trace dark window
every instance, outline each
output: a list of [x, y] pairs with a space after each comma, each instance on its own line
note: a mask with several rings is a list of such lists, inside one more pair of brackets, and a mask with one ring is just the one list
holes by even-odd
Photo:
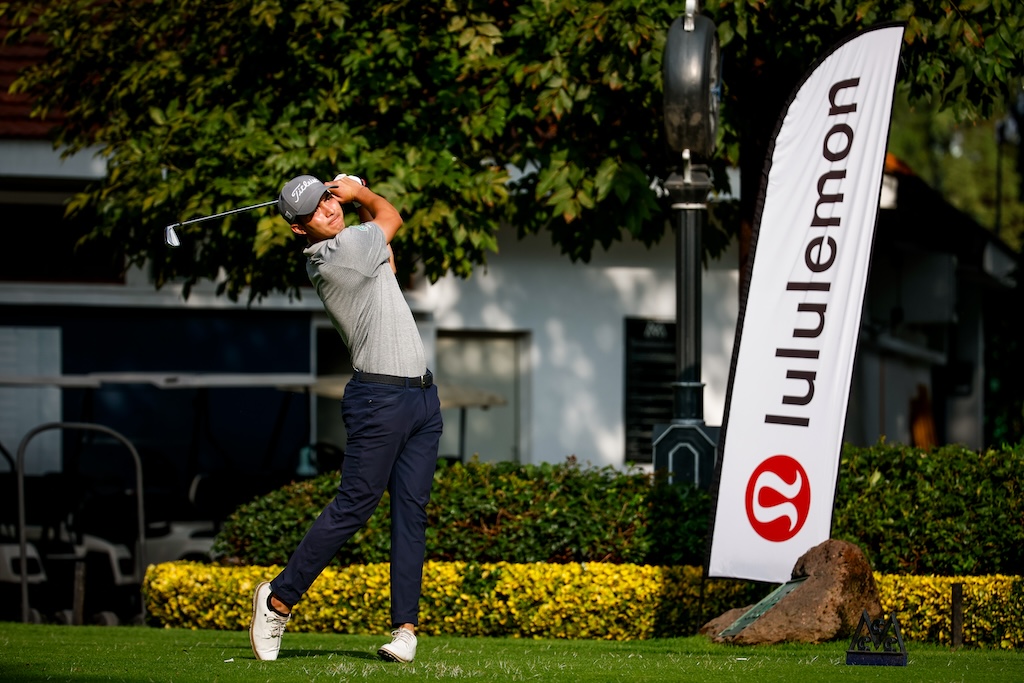
[[82, 237], [89, 232], [88, 219], [70, 220], [65, 217], [64, 199], [78, 188], [67, 182], [51, 181], [44, 192], [38, 189], [39, 183], [5, 181], [0, 190], [0, 219], [3, 229], [3, 245], [0, 249], [0, 281], [108, 283], [123, 283], [124, 261], [122, 251], [98, 242], [79, 243]]

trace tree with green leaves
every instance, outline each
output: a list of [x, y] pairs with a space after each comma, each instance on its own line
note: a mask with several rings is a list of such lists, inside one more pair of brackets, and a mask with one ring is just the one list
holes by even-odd
[[[888, 149], [905, 163], [949, 203], [972, 217], [1019, 252], [1024, 244], [1024, 166], [1018, 167], [1017, 157], [1019, 138], [1000, 133], [1007, 126], [1017, 126], [1009, 113], [994, 120], [956, 121], [951, 111], [938, 111], [934, 105], [920, 102], [913, 106], [903, 99], [896, 101]], [[1024, 87], [1019, 94], [1024, 100]]]
[[[232, 297], [296, 291], [304, 277], [299, 249], [283, 221], [270, 209], [183, 228], [181, 250], [167, 250], [162, 241], [163, 225], [274, 198], [285, 180], [302, 172], [359, 174], [395, 203], [407, 220], [395, 250], [404, 274], [419, 265], [430, 280], [449, 273], [466, 278], [497, 249], [497, 229], [506, 222], [523, 234], [545, 232], [570, 259], [587, 261], [595, 249], [629, 237], [653, 245], [670, 229], [669, 212], [658, 186], [680, 163], [666, 145], [662, 119], [662, 57], [667, 29], [684, 11], [684, 1], [654, 0], [488, 0], [358, 3], [197, 0], [64, 0], [58, 3], [25, 0], [0, 4], [8, 44], [45, 35], [50, 58], [22, 73], [12, 89], [33, 96], [38, 116], [61, 111], [53, 142], [68, 152], [97, 147], [108, 161], [108, 176], [74, 198], [68, 211], [89, 214], [94, 227], [86, 239], [105, 240], [130, 263], [150, 263], [158, 286], [177, 278], [189, 284], [225, 271], [222, 290]], [[929, 100], [965, 119], [989, 116], [1024, 72], [1024, 14], [1020, 0], [970, 0], [936, 3], [911, 0], [709, 0], [702, 9], [715, 20], [721, 44], [725, 94], [718, 152], [710, 164], [720, 180], [729, 164], [742, 170], [740, 218], [708, 222], [725, 233], [704, 243], [714, 250], [750, 226], [767, 144], [782, 104], [812, 61], [841, 36], [885, 20], [907, 22], [901, 85], [913, 100]]]
[[[727, 91], [723, 116], [728, 123], [723, 136], [727, 156], [739, 159], [741, 171], [741, 235], [752, 229], [753, 209], [760, 185], [760, 174], [769, 140], [782, 106], [811, 62], [841, 37], [867, 26], [892, 20], [907, 23], [897, 86], [901, 98], [947, 112], [958, 122], [991, 119], [1019, 89], [1024, 71], [1024, 5], [1019, 0], [918, 2], [871, 0], [864, 2], [830, 2], [807, 0], [794, 2], [724, 1], [708, 4], [718, 25], [723, 51], [723, 78]], [[740, 260], [750, 258], [744, 249]], [[741, 238], [741, 247], [750, 243]]]

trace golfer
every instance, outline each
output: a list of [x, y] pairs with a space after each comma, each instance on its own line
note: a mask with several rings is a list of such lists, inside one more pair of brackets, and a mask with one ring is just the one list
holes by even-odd
[[[307, 273], [333, 323], [350, 352], [355, 371], [342, 400], [342, 414], [348, 437], [338, 493], [308, 530], [279, 576], [256, 587], [249, 636], [257, 660], [276, 660], [291, 611], [343, 545], [370, 518], [386, 489], [390, 495], [391, 521], [391, 642], [380, 647], [378, 655], [388, 661], [407, 662], [414, 660], [425, 547], [426, 514], [442, 430], [439, 400], [416, 324], [392, 270], [389, 244], [404, 221], [393, 205], [352, 176], [340, 175], [328, 186], [312, 175], [298, 176], [285, 184], [278, 199], [278, 210], [296, 234], [306, 236]], [[362, 223], [346, 228], [342, 204], [354, 203]]]

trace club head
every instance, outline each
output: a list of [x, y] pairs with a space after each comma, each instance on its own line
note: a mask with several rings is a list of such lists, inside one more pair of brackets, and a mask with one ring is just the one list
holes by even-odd
[[165, 229], [165, 243], [169, 246], [176, 247], [180, 246], [180, 242], [173, 225], [168, 225]]

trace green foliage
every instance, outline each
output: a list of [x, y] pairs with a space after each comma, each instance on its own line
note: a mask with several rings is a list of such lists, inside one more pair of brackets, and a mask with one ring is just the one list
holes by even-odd
[[572, 458], [567, 463], [519, 467], [509, 463], [491, 465], [472, 462], [464, 466], [452, 465], [438, 470], [432, 495], [428, 544], [433, 548], [432, 558], [446, 560], [471, 558], [480, 562], [560, 562], [583, 561], [640, 562], [646, 556], [649, 542], [643, 530], [647, 520], [649, 484], [646, 475], [632, 473], [622, 474], [611, 468], [582, 468]]
[[703, 564], [707, 549], [708, 522], [712, 509], [712, 499], [708, 492], [693, 486], [667, 485], [659, 479], [649, 493], [651, 511], [647, 529], [651, 539], [651, 548], [646, 560], [649, 564], [672, 566]]
[[740, 221], [748, 228], [753, 225], [754, 207], [760, 188], [762, 167], [778, 114], [809, 65], [841, 37], [882, 22], [899, 21], [907, 23], [896, 90], [912, 103], [949, 112], [956, 123], [990, 120], [1004, 109], [1007, 99], [1019, 90], [1024, 71], [1024, 6], [1017, 0], [997, 0], [973, 3], [925, 2], [918, 0], [800, 0], [785, 3], [744, 0], [709, 0], [704, 6], [717, 25], [723, 53], [723, 96], [721, 153], [740, 166]]
[[716, 23], [724, 55], [723, 81], [735, 102], [747, 102], [753, 92], [774, 93], [771, 102], [783, 102], [807, 67], [839, 38], [883, 22], [897, 21], [906, 23], [899, 87], [914, 101], [926, 101], [953, 112], [958, 121], [990, 118], [1024, 77], [1024, 46], [1018, 38], [1024, 33], [1024, 12], [1017, 0], [999, 0], [962, 4], [893, 0], [857, 0], [853, 2], [835, 2], [831, 0], [800, 0], [783, 4], [729, 0], [711, 0], [704, 5]]
[[[221, 290], [236, 298], [247, 286], [255, 297], [277, 290], [296, 292], [304, 276], [294, 238], [272, 209], [182, 228], [183, 249], [173, 253], [162, 246], [161, 229], [166, 224], [275, 197], [284, 180], [304, 171], [329, 177], [341, 170], [360, 174], [403, 213], [407, 222], [395, 246], [400, 268], [407, 273], [419, 261], [431, 280], [449, 272], [466, 277], [497, 248], [495, 234], [504, 220], [529, 233], [548, 228], [571, 257], [588, 260], [596, 244], [607, 246], [628, 232], [649, 244], [662, 235], [666, 219], [649, 179], [665, 161], [660, 151], [657, 100], [664, 29], [678, 11], [678, 3], [617, 2], [602, 6], [537, 0], [512, 4], [473, 2], [347, 4], [266, 0], [256, 3], [184, 2], [167, 5], [138, 0], [115, 3], [70, 0], [58, 4], [33, 2], [0, 6], [14, 27], [7, 40], [16, 43], [33, 30], [47, 37], [52, 57], [22, 73], [12, 89], [34, 95], [39, 116], [58, 109], [65, 116], [54, 141], [72, 151], [95, 146], [108, 159], [109, 177], [72, 201], [73, 212], [92, 207], [100, 219], [92, 238], [106, 238], [134, 262], [150, 261], [158, 286], [176, 277], [213, 278], [222, 266], [227, 275]], [[508, 168], [540, 170], [515, 180]]]
[[928, 451], [882, 442], [869, 449], [843, 448], [834, 514], [833, 536], [861, 546], [875, 571], [898, 574], [955, 576], [993, 574], [1024, 575], [1024, 444], [978, 452], [954, 445]]
[[[134, 263], [149, 262], [158, 285], [183, 277], [187, 286], [224, 271], [221, 291], [232, 297], [297, 291], [304, 277], [295, 240], [272, 209], [184, 227], [180, 250], [167, 250], [160, 239], [163, 225], [275, 198], [284, 180], [304, 171], [329, 177], [341, 170], [358, 173], [395, 203], [408, 221], [395, 246], [403, 274], [419, 261], [430, 280], [450, 272], [465, 278], [495, 250], [497, 227], [506, 221], [524, 234], [545, 231], [573, 259], [588, 261], [594, 250], [630, 236], [650, 245], [663, 236], [668, 210], [651, 185], [679, 164], [662, 140], [661, 60], [667, 29], [686, 7], [682, 0], [614, 0], [586, 3], [555, 0], [334, 3], [302, 1], [180, 2], [64, 0], [0, 2], [0, 16], [12, 26], [5, 41], [15, 45], [33, 32], [47, 39], [49, 59], [21, 73], [11, 91], [33, 95], [38, 116], [61, 111], [54, 142], [70, 151], [96, 148], [108, 161], [109, 176], [73, 199], [68, 210], [97, 216], [91, 238]], [[810, 62], [842, 35], [882, 20], [907, 21], [904, 82], [913, 100], [928, 99], [967, 118], [986, 115], [1022, 73], [1024, 21], [1018, 0], [995, 0], [960, 6], [900, 0], [806, 0], [784, 3], [712, 0], [705, 7], [720, 29], [726, 94], [722, 115], [722, 147], [711, 165], [742, 164], [744, 220], [750, 220], [769, 133], [781, 104]], [[733, 235], [739, 226], [731, 220], [724, 228]]]
[[895, 102], [888, 149], [953, 206], [971, 216], [981, 225], [989, 229], [1019, 253], [1024, 245], [1024, 198], [1019, 196], [1024, 168], [1016, 169], [1017, 150], [1009, 142], [999, 143], [996, 129], [1006, 118], [1006, 107], [1000, 107], [995, 118], [982, 121], [957, 123], [951, 111], [938, 111], [937, 105], [924, 103], [913, 105], [899, 96]]
[[[691, 486], [669, 485], [646, 474], [580, 466], [573, 458], [564, 463], [521, 466], [473, 462], [439, 465], [428, 510], [427, 559], [440, 561], [532, 563], [601, 562], [665, 566], [702, 565], [705, 557], [711, 496]], [[855, 543], [864, 549], [875, 571], [897, 574], [942, 575], [1024, 574], [1024, 445], [977, 453], [956, 445], [928, 451], [882, 442], [871, 448], [845, 447], [841, 458], [832, 536]], [[336, 475], [293, 484], [239, 508], [223, 526], [214, 550], [234, 561], [258, 565], [283, 564], [305, 530], [335, 493]], [[339, 553], [338, 564], [387, 562], [389, 540], [388, 496], [369, 522]]]
[[[447, 465], [443, 460], [436, 471], [428, 516], [427, 558], [434, 560], [460, 560], [476, 562], [644, 562], [661, 542], [648, 532], [652, 489], [649, 476], [638, 473], [622, 473], [610, 468], [582, 467], [572, 459], [557, 465], [516, 466], [510, 463], [490, 464], [475, 462]], [[337, 474], [327, 474], [312, 480], [292, 484], [239, 508], [225, 523], [216, 540], [216, 552], [253, 565], [283, 563], [321, 509], [336, 494]], [[365, 527], [338, 553], [339, 564], [387, 561], [390, 530], [388, 494]], [[655, 553], [699, 565], [701, 555], [661, 549]], [[667, 536], [674, 540], [676, 531], [666, 529]], [[706, 526], [706, 514], [697, 524]]]
[[[290, 484], [241, 506], [224, 524], [215, 541], [214, 551], [250, 564], [266, 565], [285, 564], [294, 549], [325, 506], [336, 494], [338, 480], [336, 473]], [[386, 493], [375, 513], [368, 521], [338, 553], [336, 560], [339, 564], [384, 562], [388, 559], [390, 543], [389, 499]]]

